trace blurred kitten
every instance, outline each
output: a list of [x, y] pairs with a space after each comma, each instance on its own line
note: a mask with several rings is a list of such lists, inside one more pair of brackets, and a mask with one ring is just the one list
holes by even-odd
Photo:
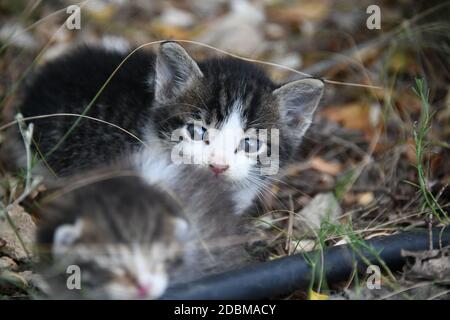
[[[181, 245], [180, 241], [187, 230], [187, 221], [177, 215], [181, 212], [181, 207], [166, 194], [154, 187], [147, 185], [141, 178], [134, 176], [120, 176], [98, 181], [68, 192], [41, 210], [43, 218], [39, 225], [38, 240], [41, 257], [41, 268], [50, 290], [48, 295], [55, 298], [102, 298], [119, 299], [156, 298], [164, 292], [168, 283], [168, 269], [180, 254]], [[77, 265], [81, 271], [81, 290], [69, 290], [65, 284], [69, 275], [65, 272], [70, 265]]]
[[[229, 270], [243, 265], [249, 261], [244, 248], [248, 236], [244, 236], [245, 227], [241, 224], [242, 220], [238, 216], [228, 214], [233, 208], [230, 193], [216, 186], [214, 180], [202, 170], [193, 170], [178, 166], [177, 180], [162, 180], [157, 176], [140, 178], [137, 171], [126, 171], [133, 176], [125, 176], [119, 171], [98, 173], [103, 179], [83, 185], [79, 183], [97, 176], [92, 174], [78, 182], [67, 183], [73, 190], [63, 194], [41, 209], [43, 219], [39, 225], [38, 240], [41, 257], [41, 269], [48, 288], [49, 298], [101, 299], [153, 299], [159, 297], [170, 283], [186, 282], [213, 273]], [[81, 271], [81, 290], [69, 290], [65, 284], [69, 276], [66, 272], [69, 265], [77, 265]]]

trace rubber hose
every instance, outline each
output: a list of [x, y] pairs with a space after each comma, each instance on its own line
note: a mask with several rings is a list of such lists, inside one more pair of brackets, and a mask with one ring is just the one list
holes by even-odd
[[422, 229], [366, 240], [364, 246], [352, 245], [342, 245], [330, 247], [320, 251], [313, 251], [306, 254], [297, 254], [270, 261], [252, 265], [238, 270], [210, 276], [188, 283], [175, 286], [168, 289], [162, 299], [201, 300], [239, 300], [262, 299], [290, 293], [296, 290], [309, 288], [313, 277], [310, 261], [316, 261], [316, 279], [321, 270], [321, 257], [323, 253], [324, 276], [328, 284], [348, 280], [357, 266], [359, 272], [365, 272], [367, 263], [377, 265], [383, 270], [380, 261], [384, 262], [390, 270], [397, 270], [403, 266], [407, 259], [401, 255], [401, 250], [414, 251], [422, 251], [430, 249], [430, 238], [434, 249], [450, 245], [450, 229], [433, 228], [430, 234], [429, 230]]

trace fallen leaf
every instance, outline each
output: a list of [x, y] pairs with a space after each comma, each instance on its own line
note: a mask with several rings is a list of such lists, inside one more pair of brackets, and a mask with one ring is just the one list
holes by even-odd
[[277, 5], [277, 4], [267, 8], [267, 13], [270, 20], [281, 23], [288, 24], [298, 24], [303, 21], [316, 21], [324, 19], [330, 12], [331, 5], [328, 0], [303, 0], [301, 1], [296, 1], [289, 5], [285, 5], [281, 6]]
[[360, 205], [365, 206], [369, 204], [374, 201], [374, 196], [373, 192], [365, 192], [357, 195], [357, 200]]
[[319, 293], [312, 290], [310, 290], [308, 295], [308, 299], [311, 300], [329, 300], [329, 296], [328, 295]]
[[372, 129], [370, 115], [370, 106], [366, 104], [358, 102], [359, 103], [350, 103], [345, 105], [328, 107], [317, 114], [323, 117], [330, 121], [335, 122], [346, 128], [351, 129], [358, 130], [369, 133], [372, 133]]
[[323, 221], [329, 221], [333, 223], [338, 222], [338, 218], [341, 214], [342, 210], [340, 206], [333, 193], [329, 192], [327, 193], [319, 193], [311, 200], [309, 204], [302, 209], [299, 213], [295, 215], [294, 226], [299, 231], [304, 235], [306, 233], [310, 233], [312, 229], [319, 229]]
[[331, 162], [327, 161], [322, 158], [318, 157], [313, 157], [310, 162], [311, 168], [312, 168], [320, 172], [321, 172], [335, 176], [341, 173], [343, 168], [341, 164], [337, 162]]
[[153, 23], [152, 28], [153, 32], [160, 38], [165, 39], [191, 39], [195, 33], [193, 30], [189, 30], [185, 28], [174, 26], [166, 25], [158, 22], [154, 22], [156, 23]]
[[294, 253], [309, 252], [315, 249], [316, 245], [316, 241], [309, 239], [302, 239], [304, 240], [296, 241], [291, 241], [290, 246], [291, 246], [290, 251], [290, 252]]
[[350, 238], [348, 236], [344, 236], [342, 239], [335, 243], [335, 246], [338, 246], [347, 244], [351, 242]]
[[17, 270], [18, 267], [14, 260], [6, 256], [2, 256], [4, 257], [0, 257], [0, 271], [5, 270], [9, 270], [13, 271]]

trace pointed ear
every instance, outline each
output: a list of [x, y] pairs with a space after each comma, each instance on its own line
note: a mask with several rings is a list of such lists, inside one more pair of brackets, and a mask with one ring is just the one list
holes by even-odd
[[275, 90], [273, 93], [276, 97], [279, 103], [281, 115], [288, 127], [295, 131], [293, 133], [296, 137], [301, 138], [309, 127], [311, 123], [315, 111], [323, 94], [324, 85], [322, 81], [317, 79], [303, 79], [288, 83]]
[[185, 91], [192, 83], [196, 79], [203, 77], [203, 74], [197, 64], [180, 45], [174, 42], [166, 42], [161, 45], [156, 58], [155, 77], [155, 99], [161, 103], [174, 98]]
[[65, 253], [74, 242], [78, 240], [81, 236], [83, 228], [83, 221], [79, 218], [75, 223], [71, 224], [65, 224], [58, 226], [55, 230], [53, 238], [53, 255], [56, 256]]
[[189, 235], [189, 224], [184, 218], [178, 217], [174, 217], [173, 219], [174, 229], [174, 233], [176, 237], [179, 241], [185, 241], [188, 239]]

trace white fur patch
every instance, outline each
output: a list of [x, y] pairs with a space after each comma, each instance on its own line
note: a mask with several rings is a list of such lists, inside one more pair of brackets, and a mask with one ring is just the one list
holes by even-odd
[[[249, 174], [249, 172], [256, 163], [256, 159], [251, 157], [239, 148], [242, 140], [248, 136], [248, 132], [244, 132], [244, 120], [242, 117], [242, 101], [237, 100], [232, 107], [232, 111], [220, 128], [217, 128], [214, 123], [209, 127], [204, 123], [197, 121], [193, 123], [197, 126], [203, 126], [207, 131], [207, 143], [203, 140], [196, 141], [190, 139], [186, 129], [180, 129], [180, 133], [175, 134], [174, 140], [177, 141], [179, 135], [184, 137], [183, 141], [178, 144], [172, 155], [172, 160], [179, 163], [190, 164], [196, 164], [204, 166], [227, 166], [228, 169], [221, 174], [233, 181], [239, 181], [245, 179]], [[182, 151], [182, 158], [176, 158], [180, 151]]]
[[71, 245], [81, 236], [83, 227], [83, 222], [80, 218], [73, 224], [65, 224], [60, 226], [56, 229], [54, 234], [52, 251], [54, 256], [57, 256], [66, 252]]
[[177, 175], [179, 174], [179, 170], [178, 165], [172, 162], [169, 157], [158, 149], [154, 150], [150, 150], [146, 148], [136, 155], [133, 160], [136, 167], [146, 181], [150, 184], [158, 184], [162, 182], [171, 181], [176, 180]]
[[132, 252], [136, 278], [139, 286], [148, 288], [148, 298], [157, 298], [163, 294], [168, 284], [168, 279], [166, 271], [163, 269], [162, 262], [160, 260], [164, 254], [165, 250], [160, 248], [157, 246], [153, 246], [151, 257], [145, 255], [140, 247], [135, 245]]

